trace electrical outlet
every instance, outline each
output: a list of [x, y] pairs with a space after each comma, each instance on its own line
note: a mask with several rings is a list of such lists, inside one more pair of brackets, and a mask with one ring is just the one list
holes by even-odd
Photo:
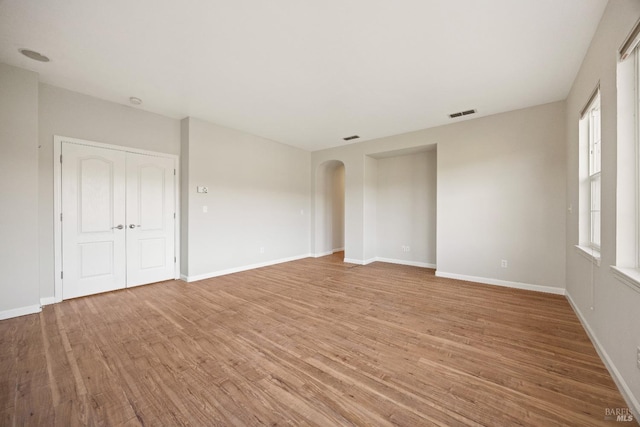
[[259, 252], [260, 250], [260, 254], [264, 254], [265, 250], [265, 249], [264, 247], [260, 247]]
[[405, 252], [410, 252], [410, 246], [404, 245], [402, 246], [401, 247], [402, 251]]
[[506, 260], [501, 260], [501, 268], [508, 268], [508, 261]]
[[208, 193], [208, 187], [206, 186], [197, 186], [197, 193]]

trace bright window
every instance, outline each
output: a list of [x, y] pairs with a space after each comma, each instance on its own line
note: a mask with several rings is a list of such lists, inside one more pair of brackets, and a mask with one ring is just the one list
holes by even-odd
[[617, 165], [616, 172], [616, 264], [610, 267], [613, 275], [623, 283], [640, 292], [640, 46], [640, 21], [634, 28], [620, 49], [620, 59], [617, 66], [617, 133], [616, 156]]
[[598, 90], [586, 110], [582, 120], [587, 120], [588, 156], [589, 206], [589, 246], [594, 249], [599, 250], [601, 243], [601, 135], [601, 125], [600, 94]]

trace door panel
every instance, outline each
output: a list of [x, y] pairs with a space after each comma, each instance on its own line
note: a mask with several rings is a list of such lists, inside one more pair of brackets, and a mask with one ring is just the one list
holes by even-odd
[[62, 247], [63, 299], [72, 298], [175, 278], [174, 248], [175, 208], [174, 159], [131, 153], [119, 150], [62, 142], [63, 163], [61, 167], [62, 179]]
[[175, 203], [174, 196], [174, 159], [127, 153], [127, 187], [126, 191], [127, 205], [127, 286], [134, 286], [175, 278], [174, 250]]
[[64, 299], [124, 288], [126, 283], [125, 238], [125, 229], [113, 228], [125, 222], [125, 152], [67, 143], [62, 143], [63, 161], [61, 169], [62, 173], [62, 192], [63, 294]]
[[80, 258], [80, 278], [85, 278], [109, 275], [113, 271], [114, 263], [114, 241], [107, 241], [105, 242], [92, 242], [82, 243], [78, 245]]

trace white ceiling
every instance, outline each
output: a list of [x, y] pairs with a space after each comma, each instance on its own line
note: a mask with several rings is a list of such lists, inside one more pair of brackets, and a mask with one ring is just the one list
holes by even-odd
[[[476, 117], [565, 99], [606, 5], [606, 0], [187, 0], [0, 0], [0, 61], [39, 72], [40, 81], [125, 105], [131, 95], [144, 100], [139, 108], [175, 118], [191, 116], [310, 150], [347, 144], [341, 138], [355, 134], [362, 136], [356, 142], [451, 123], [447, 114], [476, 107]], [[50, 63], [37, 63], [18, 54], [18, 48], [30, 48], [50, 57]]]

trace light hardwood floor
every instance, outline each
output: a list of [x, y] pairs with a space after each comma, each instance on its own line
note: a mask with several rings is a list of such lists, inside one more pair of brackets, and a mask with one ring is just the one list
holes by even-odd
[[77, 299], [44, 308], [42, 313], [0, 321], [0, 425], [222, 425], [370, 425], [374, 426], [477, 425], [589, 426], [605, 424], [605, 409], [627, 407], [581, 326], [564, 297], [436, 278], [433, 270], [380, 263], [362, 266], [341, 263], [341, 253], [329, 257], [302, 260], [192, 283], [172, 281]]

